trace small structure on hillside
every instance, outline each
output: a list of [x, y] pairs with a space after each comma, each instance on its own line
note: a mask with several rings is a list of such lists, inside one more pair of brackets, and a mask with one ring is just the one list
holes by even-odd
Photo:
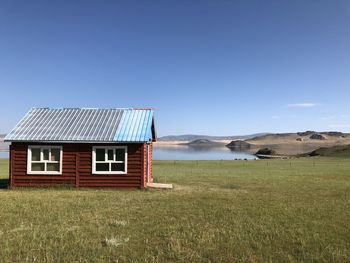
[[10, 142], [10, 186], [39, 186], [66, 185], [78, 187], [115, 187], [144, 188], [153, 181], [152, 172], [152, 144], [156, 139], [156, 134], [152, 109], [101, 109], [79, 108], [51, 109], [47, 108], [33, 108], [25, 116], [5, 138], [5, 141]]

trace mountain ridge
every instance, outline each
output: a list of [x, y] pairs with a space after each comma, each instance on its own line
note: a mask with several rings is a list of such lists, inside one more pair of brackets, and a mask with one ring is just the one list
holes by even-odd
[[270, 133], [256, 133], [254, 134], [244, 135], [224, 136], [201, 135], [195, 134], [172, 135], [162, 136], [157, 139], [159, 141], [191, 141], [200, 139], [211, 140], [235, 140], [240, 139], [244, 140], [248, 139], [269, 134]]

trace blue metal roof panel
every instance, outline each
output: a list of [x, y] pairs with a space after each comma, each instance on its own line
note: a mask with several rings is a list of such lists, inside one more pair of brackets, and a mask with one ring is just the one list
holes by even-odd
[[[149, 121], [150, 115], [153, 119], [153, 110], [147, 110], [131, 109], [125, 111], [120, 121], [120, 124], [118, 128], [114, 137], [114, 141], [147, 141], [152, 140], [152, 122]], [[148, 135], [151, 134], [151, 136]]]
[[127, 136], [127, 141], [135, 141], [135, 136], [137, 132], [138, 124], [140, 123], [141, 115], [141, 111], [138, 110], [133, 112], [134, 117], [131, 123], [130, 122], [128, 137]]
[[149, 109], [88, 109], [84, 108], [80, 109], [75, 108], [63, 109], [33, 108], [28, 112], [9, 134], [5, 137], [5, 141], [72, 141], [125, 142], [144, 142], [152, 140], [153, 110]]
[[113, 141], [122, 141], [124, 136], [126, 127], [125, 125], [130, 117], [130, 112], [128, 111], [124, 111], [123, 116], [122, 116], [117, 130], [114, 136]]
[[[138, 124], [136, 131], [134, 135], [134, 138], [132, 139], [136, 140], [136, 141], [141, 139], [142, 137], [142, 133], [143, 123], [146, 121], [140, 121]], [[148, 112], [146, 111], [141, 111], [140, 118], [143, 120], [147, 119], [146, 118], [146, 116]]]

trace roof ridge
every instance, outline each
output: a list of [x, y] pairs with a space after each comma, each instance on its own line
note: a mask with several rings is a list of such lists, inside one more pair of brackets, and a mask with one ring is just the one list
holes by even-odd
[[74, 109], [83, 110], [87, 109], [96, 110], [154, 110], [154, 108], [136, 108], [138, 107], [132, 108], [106, 108], [88, 107], [59, 107], [55, 108], [45, 107], [32, 107], [31, 109], [37, 110], [38, 109], [56, 110], [69, 110]]

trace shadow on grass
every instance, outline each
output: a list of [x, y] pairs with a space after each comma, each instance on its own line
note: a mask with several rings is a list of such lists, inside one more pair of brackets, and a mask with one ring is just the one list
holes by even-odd
[[8, 186], [9, 180], [7, 179], [0, 179], [0, 189], [4, 189], [8, 188]]

